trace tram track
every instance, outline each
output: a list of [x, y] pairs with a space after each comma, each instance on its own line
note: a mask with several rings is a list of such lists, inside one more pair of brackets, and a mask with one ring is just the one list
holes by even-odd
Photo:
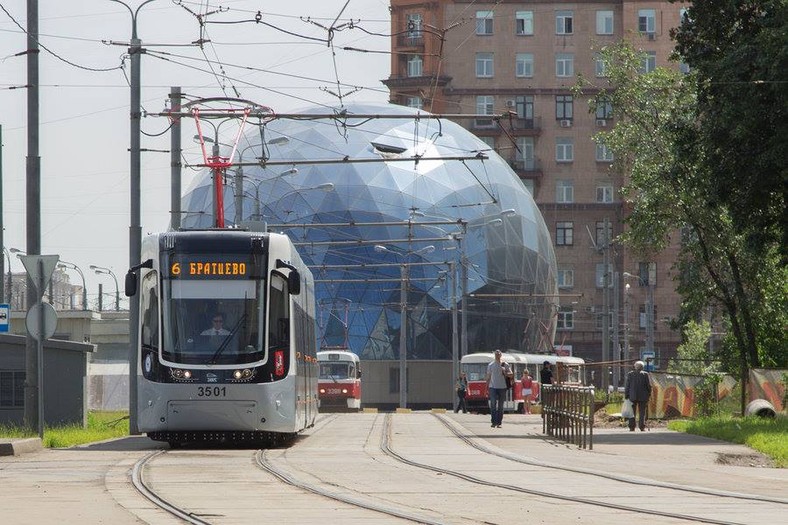
[[518, 463], [533, 466], [598, 477], [619, 482], [642, 486], [667, 489], [683, 492], [710, 496], [739, 499], [743, 500], [788, 505], [788, 499], [718, 490], [704, 487], [697, 487], [609, 473], [593, 469], [574, 467], [531, 459], [516, 454], [497, 451], [473, 439], [462, 433], [444, 416], [433, 414], [438, 420], [458, 438], [468, 445], [482, 452]]
[[168, 501], [161, 496], [145, 482], [144, 475], [144, 470], [151, 461], [168, 453], [166, 450], [157, 450], [146, 455], [137, 461], [133, 467], [131, 476], [132, 484], [138, 492], [157, 507], [182, 520], [195, 525], [211, 525], [211, 523], [200, 518], [194, 515], [188, 511]]
[[385, 414], [384, 427], [381, 437], [380, 448], [388, 456], [410, 466], [431, 471], [464, 480], [474, 484], [490, 487], [551, 499], [634, 513], [640, 515], [648, 515], [685, 521], [723, 525], [746, 525], [742, 523], [699, 516], [624, 505], [611, 502], [529, 488], [517, 485], [497, 482], [484, 479], [462, 472], [419, 462], [406, 458], [391, 448], [391, 428], [392, 414]]

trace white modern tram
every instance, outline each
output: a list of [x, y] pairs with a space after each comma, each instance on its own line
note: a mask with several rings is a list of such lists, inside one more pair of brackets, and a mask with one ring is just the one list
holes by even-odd
[[140, 294], [139, 339], [136, 357], [137, 404], [129, 409], [135, 412], [139, 431], [175, 447], [186, 442], [216, 441], [225, 443], [270, 442], [290, 437], [314, 424], [318, 407], [314, 284], [312, 275], [286, 235], [234, 230], [207, 230], [203, 231], [176, 231], [151, 235], [143, 240], [140, 265], [130, 269], [126, 279], [126, 295]]

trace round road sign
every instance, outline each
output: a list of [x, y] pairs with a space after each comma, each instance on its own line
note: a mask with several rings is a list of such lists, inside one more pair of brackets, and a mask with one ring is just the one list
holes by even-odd
[[[26, 327], [29, 334], [38, 341], [50, 338], [55, 332], [57, 324], [57, 315], [53, 306], [49, 303], [39, 302], [30, 309], [26, 317]], [[42, 334], [41, 319], [43, 315], [43, 332]]]

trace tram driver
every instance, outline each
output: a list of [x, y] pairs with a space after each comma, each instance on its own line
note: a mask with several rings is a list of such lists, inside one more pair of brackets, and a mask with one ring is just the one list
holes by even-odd
[[213, 337], [224, 336], [231, 334], [224, 326], [224, 314], [217, 312], [212, 317], [212, 326], [209, 328], [201, 332], [201, 336], [209, 336]]

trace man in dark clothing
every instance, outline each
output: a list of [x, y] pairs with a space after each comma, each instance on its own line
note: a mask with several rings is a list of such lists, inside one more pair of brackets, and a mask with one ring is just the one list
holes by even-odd
[[545, 384], [552, 384], [552, 380], [553, 374], [549, 361], [544, 361], [543, 367], [540, 371], [540, 383], [544, 385]]
[[633, 417], [628, 419], [629, 431], [635, 431], [635, 414], [638, 418], [638, 427], [641, 431], [645, 431], [645, 422], [648, 403], [651, 392], [651, 387], [650, 376], [644, 369], [644, 365], [643, 361], [636, 361], [634, 365], [634, 369], [627, 374], [625, 384], [624, 391], [625, 399], [631, 400], [633, 407]]

